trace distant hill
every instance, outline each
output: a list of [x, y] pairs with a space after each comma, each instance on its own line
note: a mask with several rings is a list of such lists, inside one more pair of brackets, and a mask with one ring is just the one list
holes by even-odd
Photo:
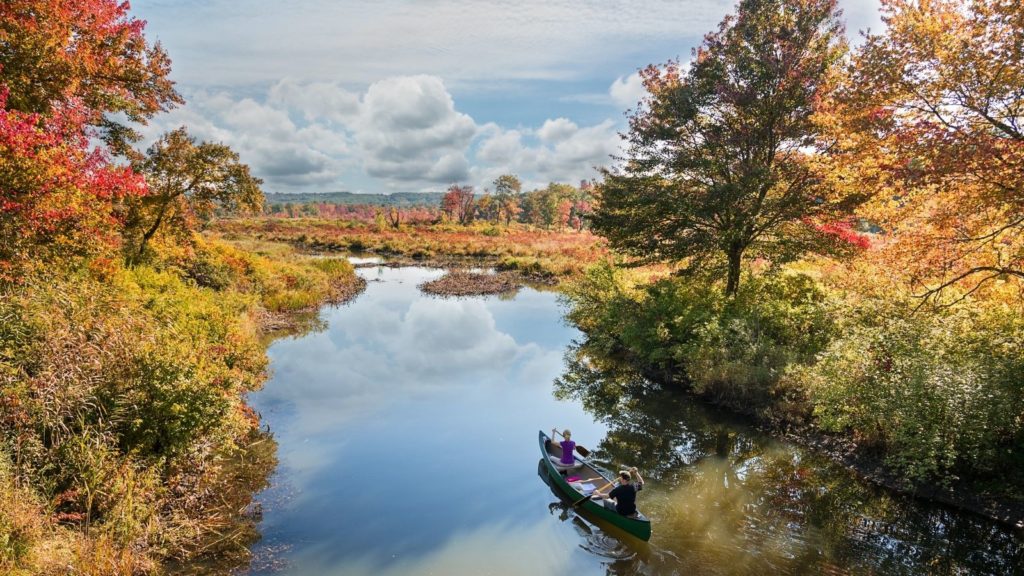
[[360, 194], [349, 192], [332, 192], [328, 193], [269, 193], [265, 195], [267, 205], [292, 203], [294, 205], [312, 204], [323, 203], [341, 205], [369, 205], [411, 207], [416, 206], [438, 206], [443, 196], [442, 192], [427, 192], [423, 193], [409, 192], [399, 192], [388, 194]]

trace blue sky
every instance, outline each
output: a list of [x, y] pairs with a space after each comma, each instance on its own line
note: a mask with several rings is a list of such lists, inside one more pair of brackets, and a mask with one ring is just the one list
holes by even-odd
[[[541, 1], [455, 0], [348, 2], [324, 0], [137, 0], [132, 14], [147, 21], [147, 37], [161, 42], [173, 60], [173, 76], [188, 104], [154, 120], [144, 132], [150, 141], [163, 131], [184, 125], [198, 138], [229, 143], [262, 179], [268, 192], [352, 191], [371, 192], [442, 190], [454, 181], [484, 188], [501, 173], [516, 173], [529, 188], [552, 181], [573, 183], [596, 176], [595, 166], [608, 165], [619, 144], [617, 133], [625, 128], [625, 112], [643, 95], [635, 70], [673, 58], [689, 59], [690, 51], [734, 6], [733, 0]], [[879, 29], [878, 0], [840, 0], [851, 38], [863, 28]]]

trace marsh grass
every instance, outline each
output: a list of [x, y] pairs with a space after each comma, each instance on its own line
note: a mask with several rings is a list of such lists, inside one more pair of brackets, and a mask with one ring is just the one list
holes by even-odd
[[150, 574], [164, 561], [229, 549], [239, 551], [256, 536], [251, 522], [245, 523], [241, 510], [273, 468], [273, 444], [258, 433], [259, 419], [244, 403], [243, 394], [261, 387], [267, 371], [263, 319], [314, 310], [323, 303], [351, 296], [361, 285], [345, 259], [314, 258], [286, 244], [255, 240], [230, 243], [220, 238], [196, 236], [186, 243], [154, 244], [151, 257], [133, 268], [116, 264], [55, 269], [0, 287], [0, 491], [0, 574]]
[[246, 243], [267, 240], [287, 243], [309, 252], [329, 254], [333, 252], [367, 252], [387, 256], [409, 258], [416, 261], [446, 264], [461, 260], [523, 273], [535, 279], [547, 279], [554, 282], [579, 275], [590, 265], [608, 256], [604, 241], [588, 232], [545, 230], [521, 224], [506, 227], [483, 223], [464, 226], [450, 223], [405, 225], [399, 228], [382, 228], [360, 222], [313, 219], [248, 218], [222, 221], [217, 224], [216, 230], [227, 238]]

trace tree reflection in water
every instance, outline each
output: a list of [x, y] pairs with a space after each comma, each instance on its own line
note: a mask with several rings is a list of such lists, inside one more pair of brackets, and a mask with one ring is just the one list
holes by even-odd
[[556, 397], [580, 400], [588, 411], [608, 426], [608, 432], [590, 457], [612, 469], [635, 464], [649, 480], [637, 503], [655, 524], [651, 546], [658, 551], [644, 559], [633, 557], [607, 565], [609, 574], [674, 573], [688, 571], [704, 574], [805, 573], [964, 574], [1007, 574], [1024, 572], [1024, 547], [1020, 537], [988, 520], [878, 490], [824, 457], [768, 437], [740, 419], [706, 405], [678, 391], [668, 390], [647, 380], [621, 362], [600, 353], [585, 342], [574, 344], [567, 353], [567, 371], [556, 382]]

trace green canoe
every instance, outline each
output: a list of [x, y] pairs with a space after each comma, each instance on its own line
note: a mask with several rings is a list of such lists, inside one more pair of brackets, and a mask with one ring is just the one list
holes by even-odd
[[[543, 462], [554, 485], [570, 502], [579, 502], [586, 496], [567, 482], [566, 477], [579, 477], [579, 482], [592, 484], [599, 489], [612, 481], [588, 461], [575, 457], [576, 461], [582, 465], [578, 468], [571, 470], [565, 475], [556, 468], [549, 456], [561, 457], [561, 446], [551, 441], [544, 431], [539, 431], [539, 442]], [[649, 520], [639, 512], [632, 516], [624, 516], [611, 509], [606, 508], [601, 502], [588, 499], [577, 507], [607, 522], [644, 541], [649, 540], [651, 535], [651, 525]]]

